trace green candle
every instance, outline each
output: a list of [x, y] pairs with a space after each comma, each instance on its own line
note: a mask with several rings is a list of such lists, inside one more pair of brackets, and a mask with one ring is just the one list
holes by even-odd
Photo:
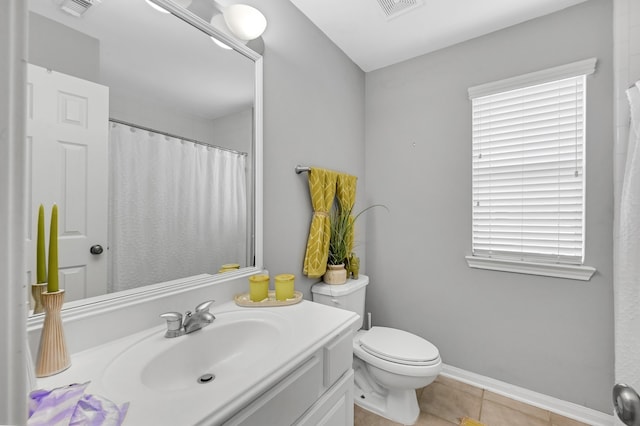
[[48, 279], [47, 292], [51, 293], [59, 291], [58, 280], [58, 212], [57, 205], [54, 204], [52, 209], [50, 229], [49, 254], [49, 275]]
[[44, 226], [45, 228], [44, 219], [44, 208], [42, 204], [39, 207], [38, 216], [37, 239], [37, 251], [36, 255], [37, 263], [37, 283], [45, 283], [47, 280], [46, 264], [45, 243]]

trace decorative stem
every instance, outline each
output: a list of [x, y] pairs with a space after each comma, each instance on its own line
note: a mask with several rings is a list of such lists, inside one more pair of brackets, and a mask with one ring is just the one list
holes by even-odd
[[40, 204], [38, 214], [37, 241], [37, 251], [36, 255], [37, 261], [37, 282], [38, 284], [47, 282], [46, 257], [45, 248], [45, 239], [44, 208], [42, 204]]
[[49, 272], [47, 292], [54, 293], [59, 290], [58, 277], [58, 209], [56, 204], [54, 204], [52, 210], [50, 230], [49, 259]]

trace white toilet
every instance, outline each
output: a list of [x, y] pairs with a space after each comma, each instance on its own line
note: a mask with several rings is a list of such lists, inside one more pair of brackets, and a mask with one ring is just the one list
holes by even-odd
[[[355, 331], [353, 341], [355, 381], [354, 399], [356, 404], [387, 419], [410, 426], [416, 422], [420, 411], [417, 400], [415, 390], [430, 384], [442, 370], [442, 362], [437, 348], [425, 339], [405, 331], [386, 327], [372, 327], [368, 330]], [[356, 312], [362, 318], [356, 325], [356, 329], [363, 326], [366, 287], [369, 282], [368, 276], [361, 275], [355, 280], [349, 280], [343, 285], [314, 284], [312, 288], [313, 301], [324, 304]]]

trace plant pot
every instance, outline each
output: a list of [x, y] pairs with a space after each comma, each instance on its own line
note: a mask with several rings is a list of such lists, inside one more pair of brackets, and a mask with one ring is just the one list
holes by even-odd
[[347, 271], [344, 264], [337, 265], [327, 265], [327, 270], [323, 277], [323, 282], [327, 284], [345, 284], [347, 280]]

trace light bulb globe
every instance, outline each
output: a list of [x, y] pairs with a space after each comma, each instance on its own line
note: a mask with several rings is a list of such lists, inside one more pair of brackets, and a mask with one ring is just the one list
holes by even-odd
[[258, 10], [250, 6], [242, 4], [234, 4], [225, 8], [223, 14], [225, 22], [230, 31], [238, 38], [245, 41], [252, 40], [261, 36], [266, 29], [267, 23], [265, 16]]

